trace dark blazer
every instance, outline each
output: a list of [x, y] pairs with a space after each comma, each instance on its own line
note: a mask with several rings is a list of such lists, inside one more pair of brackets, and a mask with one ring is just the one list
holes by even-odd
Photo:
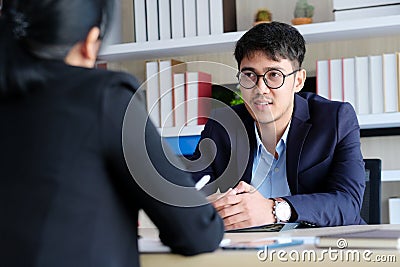
[[[171, 247], [173, 252], [188, 255], [211, 251], [217, 248], [223, 235], [223, 222], [211, 205], [205, 205], [189, 208], [166, 204], [147, 194], [132, 177], [125, 162], [122, 145], [122, 124], [126, 108], [139, 84], [128, 74], [74, 67], [56, 62], [49, 62], [39, 66], [49, 71], [51, 75], [43, 86], [36, 85], [26, 96], [0, 97], [0, 252], [1, 266], [97, 266], [139, 266], [137, 242], [138, 209], [143, 209], [159, 229], [162, 242]], [[184, 186], [194, 186], [191, 177], [175, 168], [164, 157], [160, 137], [152, 124], [147, 124], [145, 142], [149, 142], [148, 153], [166, 179]], [[135, 124], [138, 131], [143, 132], [145, 120], [147, 116], [143, 99], [139, 97], [134, 105], [138, 105]], [[131, 163], [134, 168], [141, 169], [145, 155], [132, 146], [137, 162]], [[157, 179], [148, 172], [145, 181], [157, 183]], [[206, 199], [193, 189], [192, 197]], [[138, 143], [144, 140], [132, 140]]]
[[[347, 103], [329, 101], [317, 95], [309, 93], [299, 93], [295, 95], [294, 110], [288, 135], [286, 156], [287, 164], [287, 175], [291, 196], [283, 196], [288, 201], [298, 214], [297, 221], [318, 226], [330, 226], [356, 224], [364, 223], [359, 215], [362, 202], [365, 183], [365, 175], [363, 159], [360, 149], [360, 138], [358, 121], [353, 107]], [[241, 180], [250, 183], [256, 142], [253, 119], [243, 104], [228, 108], [217, 109], [213, 112], [202, 133], [201, 138], [192, 158], [193, 177], [197, 181], [202, 175], [211, 174], [213, 182], [204, 189], [213, 192], [218, 186], [222, 192], [234, 186]]]

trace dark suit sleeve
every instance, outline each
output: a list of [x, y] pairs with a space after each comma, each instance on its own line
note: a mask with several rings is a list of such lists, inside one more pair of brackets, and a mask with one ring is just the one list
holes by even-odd
[[[363, 160], [360, 148], [359, 126], [357, 120], [354, 110], [350, 104], [345, 103], [339, 106], [337, 117], [337, 130], [336, 137], [337, 141], [336, 145], [332, 150], [333, 152], [331, 164], [327, 164], [329, 167], [328, 175], [324, 177], [325, 183], [323, 192], [319, 193], [301, 194], [285, 197], [296, 211], [298, 215], [297, 221], [319, 226], [331, 226], [357, 224], [364, 223], [359, 215], [361, 207], [365, 185], [365, 173]], [[317, 168], [311, 169], [307, 172], [318, 172]], [[321, 148], [315, 147], [316, 151]], [[322, 129], [320, 135], [324, 134]], [[322, 161], [320, 165], [325, 164]]]
[[[147, 158], [166, 181], [182, 186], [193, 187], [194, 183], [188, 173], [173, 166], [164, 154], [167, 147], [162, 148], [162, 141], [156, 129], [152, 123], [146, 123], [147, 115], [143, 98], [140, 93], [136, 94], [130, 105], [135, 106], [134, 111], [135, 122], [128, 132], [121, 133], [121, 127], [128, 102], [131, 98], [134, 85], [118, 81], [114, 84], [105, 97], [104, 112], [109, 115], [105, 128], [106, 135], [104, 139], [107, 157], [115, 175], [114, 179], [119, 179], [128, 211], [133, 213], [137, 212], [135, 208], [142, 208], [158, 228], [161, 241], [170, 247], [173, 252], [188, 255], [212, 251], [217, 248], [224, 232], [223, 222], [213, 207], [206, 203], [204, 196], [197, 191], [191, 191], [191, 198], [203, 200], [203, 205], [187, 207], [183, 205], [169, 204], [164, 202], [172, 193], [160, 187], [157, 178], [150, 169], [145, 169], [148, 163]], [[127, 135], [123, 140], [125, 144], [124, 148], [125, 156], [129, 155], [128, 161], [134, 161], [127, 163], [129, 167], [135, 169], [135, 173], [140, 175], [139, 179], [133, 179], [127, 167], [121, 145], [121, 138], [123, 134]], [[139, 149], [142, 140], [135, 140], [134, 136], [145, 131], [146, 152]], [[140, 183], [148, 183], [152, 183], [153, 192], [145, 192]], [[176, 158], [172, 159], [177, 162]]]
[[[201, 136], [199, 141], [193, 154], [190, 158], [191, 162], [188, 167], [192, 170], [192, 177], [194, 181], [198, 181], [202, 176], [207, 175], [211, 175], [211, 181], [214, 181], [216, 177], [214, 169], [212, 164], [208, 164], [205, 162], [213, 162], [213, 155], [216, 154], [216, 146], [214, 141], [213, 132], [216, 132], [214, 124], [216, 123], [212, 120], [208, 120], [202, 132], [201, 131]], [[203, 145], [200, 150], [200, 144]], [[210, 141], [202, 142], [206, 140]]]

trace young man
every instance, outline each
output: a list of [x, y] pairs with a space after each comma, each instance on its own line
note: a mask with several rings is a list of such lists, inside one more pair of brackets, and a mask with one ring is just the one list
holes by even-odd
[[235, 53], [239, 71], [237, 77], [245, 104], [215, 110], [208, 121], [201, 135], [201, 139], [192, 158], [195, 181], [205, 174], [211, 175], [212, 181], [208, 188], [229, 191], [212, 203], [224, 220], [226, 230], [249, 227], [278, 222], [299, 222], [307, 225], [320, 226], [333, 226], [365, 223], [359, 216], [365, 184], [363, 159], [360, 149], [359, 127], [353, 107], [347, 103], [329, 101], [313, 93], [301, 93], [306, 77], [306, 71], [301, 68], [305, 53], [305, 40], [294, 27], [283, 23], [273, 22], [258, 25], [249, 30], [237, 43]]

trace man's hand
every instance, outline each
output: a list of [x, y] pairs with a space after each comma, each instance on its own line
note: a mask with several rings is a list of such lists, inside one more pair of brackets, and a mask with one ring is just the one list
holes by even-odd
[[235, 195], [237, 194], [235, 189], [230, 188], [230, 189], [223, 193], [219, 192], [219, 191], [206, 197], [208, 201], [212, 204], [214, 204], [214, 202], [227, 195]]
[[242, 181], [233, 189], [229, 190], [221, 196], [221, 195], [214, 199], [212, 203], [224, 221], [225, 229], [230, 230], [250, 227], [274, 223], [276, 220], [272, 212], [274, 201], [265, 198], [252, 186]]

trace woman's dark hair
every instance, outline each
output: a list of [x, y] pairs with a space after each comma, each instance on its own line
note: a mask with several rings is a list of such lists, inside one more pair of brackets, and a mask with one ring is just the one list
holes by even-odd
[[113, 0], [4, 0], [0, 18], [0, 95], [26, 92], [30, 86], [44, 81], [49, 74], [42, 70], [38, 63], [44, 59], [49, 60], [63, 60], [71, 48], [78, 42], [84, 40], [92, 27], [96, 26], [100, 28], [102, 38], [110, 20], [113, 7]]
[[255, 26], [245, 33], [237, 42], [234, 54], [239, 68], [242, 60], [246, 57], [250, 57], [257, 52], [261, 52], [271, 59], [275, 61], [282, 59], [287, 59], [291, 61], [294, 69], [297, 69], [301, 67], [304, 57], [306, 51], [304, 37], [292, 26], [284, 23], [276, 22], [269, 23], [262, 23]]

